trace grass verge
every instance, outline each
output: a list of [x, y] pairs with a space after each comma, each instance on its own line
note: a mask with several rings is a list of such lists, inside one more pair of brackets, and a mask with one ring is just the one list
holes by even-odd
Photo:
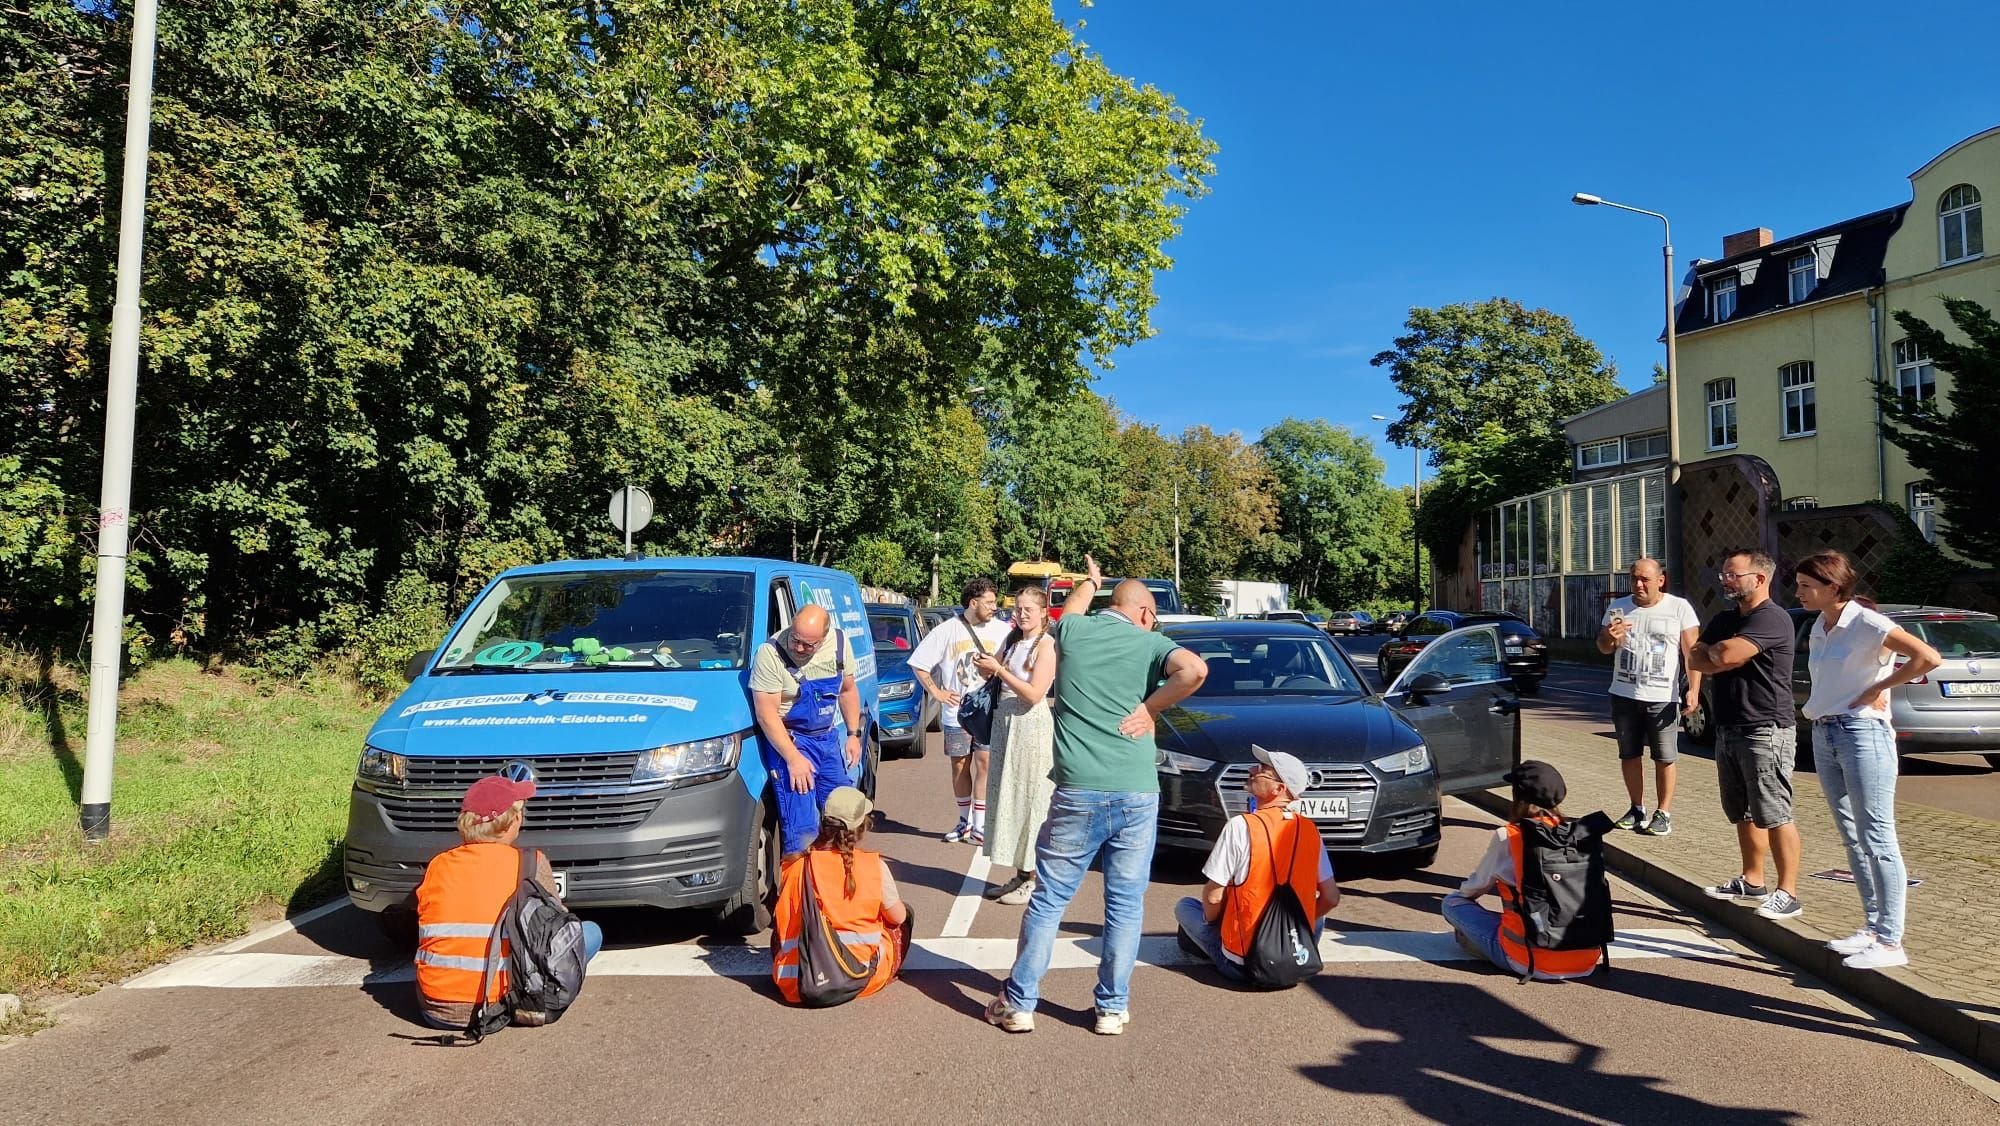
[[258, 686], [235, 670], [206, 671], [185, 660], [146, 666], [123, 687], [110, 840], [86, 846], [77, 829], [85, 734], [81, 685], [71, 676], [11, 652], [0, 656], [0, 908], [0, 991], [34, 995], [83, 990], [118, 979], [189, 946], [237, 936], [260, 909], [304, 907], [337, 893], [349, 782], [366, 731], [380, 707], [332, 680], [301, 688]]

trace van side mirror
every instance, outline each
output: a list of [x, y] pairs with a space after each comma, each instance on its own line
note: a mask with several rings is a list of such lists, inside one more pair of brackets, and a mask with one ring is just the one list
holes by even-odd
[[423, 675], [437, 653], [436, 649], [412, 653], [406, 662], [405, 675], [406, 681], [412, 682]]

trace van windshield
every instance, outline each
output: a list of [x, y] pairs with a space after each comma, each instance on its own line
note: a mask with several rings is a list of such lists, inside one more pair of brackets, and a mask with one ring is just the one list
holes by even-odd
[[751, 576], [741, 573], [674, 571], [653, 572], [609, 571], [524, 576], [501, 581], [487, 592], [446, 646], [433, 674], [442, 675], [520, 670], [544, 671], [741, 669], [750, 651]]

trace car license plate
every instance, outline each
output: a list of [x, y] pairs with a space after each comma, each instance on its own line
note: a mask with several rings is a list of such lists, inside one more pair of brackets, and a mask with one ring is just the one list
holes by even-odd
[[1296, 800], [1293, 808], [1297, 812], [1314, 819], [1345, 820], [1348, 816], [1348, 799], [1344, 797], [1309, 797]]
[[1943, 682], [1941, 686], [1943, 695], [1949, 697], [1988, 696], [2000, 696], [2000, 681], [1989, 681], [1985, 682]]
[[1508, 644], [1504, 646], [1504, 651], [1510, 655], [1519, 655], [1523, 653], [1523, 647], [1518, 644]]
[[552, 869], [556, 893], [559, 898], [566, 898], [567, 892], [567, 871], [560, 869]]

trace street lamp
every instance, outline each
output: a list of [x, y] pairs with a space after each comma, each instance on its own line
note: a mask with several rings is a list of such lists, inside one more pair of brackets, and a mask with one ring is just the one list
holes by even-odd
[[[1413, 593], [1413, 612], [1420, 611], [1423, 598], [1423, 579], [1421, 563], [1421, 536], [1414, 525], [1415, 511], [1421, 504], [1421, 445], [1412, 434], [1413, 470], [1413, 575], [1415, 579], [1415, 589]], [[1389, 421], [1387, 416], [1380, 414], [1371, 414], [1370, 419], [1377, 421]]]
[[1666, 569], [1671, 573], [1680, 574], [1681, 536], [1678, 495], [1681, 465], [1678, 408], [1678, 377], [1676, 357], [1676, 283], [1670, 221], [1665, 214], [1604, 199], [1592, 194], [1579, 192], [1572, 195], [1572, 203], [1581, 206], [1603, 206], [1658, 219], [1663, 225], [1664, 301], [1666, 361], [1666, 393], [1668, 400], [1668, 420], [1667, 429], [1669, 460], [1664, 507]]

